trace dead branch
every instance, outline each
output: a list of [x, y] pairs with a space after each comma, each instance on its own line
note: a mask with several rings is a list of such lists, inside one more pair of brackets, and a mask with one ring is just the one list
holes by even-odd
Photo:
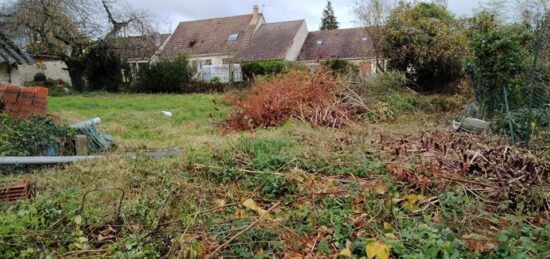
[[245, 228], [233, 236], [228, 240], [221, 245], [216, 248], [213, 252], [205, 257], [206, 258], [211, 258], [221, 251], [222, 249], [231, 243], [235, 239], [249, 230], [265, 218], [265, 216], [270, 214], [269, 213], [271, 212], [283, 202], [279, 201], [267, 210], [265, 214], [260, 215], [259, 218], [250, 224]]

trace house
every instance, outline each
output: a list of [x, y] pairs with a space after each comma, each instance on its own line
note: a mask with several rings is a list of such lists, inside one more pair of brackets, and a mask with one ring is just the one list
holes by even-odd
[[24, 83], [18, 68], [23, 65], [33, 65], [34, 61], [27, 53], [18, 47], [10, 40], [6, 36], [0, 32], [0, 84], [16, 84], [20, 85]]
[[192, 66], [197, 72], [196, 76], [198, 80], [209, 81], [216, 80], [222, 82], [242, 81], [240, 65], [234, 59], [249, 43], [253, 36], [265, 22], [263, 15], [259, 13], [258, 7], [254, 6], [252, 14], [201, 20], [182, 22], [178, 25], [172, 36], [168, 39], [164, 48], [160, 55], [155, 56], [153, 60], [167, 59], [171, 59], [183, 53], [189, 55]]
[[366, 76], [376, 70], [376, 60], [374, 50], [367, 34], [365, 28], [353, 28], [349, 29], [342, 29], [319, 31], [309, 32], [298, 57], [298, 61], [306, 64], [310, 66], [317, 65], [321, 62], [329, 60], [343, 60], [358, 65], [362, 76]]
[[29, 54], [15, 45], [15, 44], [4, 35], [0, 33], [0, 83], [5, 83], [17, 85], [23, 85], [27, 82], [33, 81], [36, 74], [40, 73], [44, 74], [47, 78], [63, 81], [70, 85], [71, 80], [65, 62], [60, 59], [59, 57], [46, 55], [35, 55]]
[[241, 81], [240, 62], [245, 61], [280, 60], [295, 61], [307, 36], [307, 26], [304, 20], [270, 23], [266, 23], [264, 16], [259, 11], [258, 6], [254, 6], [251, 14], [201, 20], [181, 22], [167, 42], [161, 54], [157, 59], [172, 58], [182, 53], [189, 55], [191, 64], [197, 71], [197, 78], [208, 81], [218, 78], [222, 82]]
[[189, 55], [194, 67], [199, 68], [204, 65], [213, 65], [234, 64], [233, 58], [246, 47], [254, 35], [265, 22], [264, 16], [260, 14], [257, 6], [255, 6], [252, 14], [201, 20], [181, 22], [168, 40], [160, 58], [173, 58], [181, 53], [185, 53]]
[[163, 49], [164, 45], [171, 34], [150, 34], [152, 35], [136, 36], [122, 37], [114, 39], [114, 47], [116, 52], [120, 55], [121, 59], [127, 62], [130, 67], [129, 75], [135, 77], [140, 70], [148, 66], [153, 56]]
[[241, 51], [237, 57], [237, 60], [242, 61], [256, 61], [275, 60], [296, 61], [308, 34], [308, 30], [305, 20], [299, 20], [295, 21], [291, 21], [272, 23], [263, 24], [257, 32], [252, 37], [252, 38], [246, 47]]
[[369, 74], [376, 69], [374, 51], [364, 28], [343, 29], [324, 31], [308, 32], [306, 22], [302, 20], [267, 23], [256, 5], [250, 14], [201, 20], [181, 22], [166, 42], [161, 52], [153, 58], [154, 61], [164, 59], [171, 59], [183, 53], [187, 54], [193, 67], [197, 70], [197, 78], [206, 81], [218, 79], [222, 82], [240, 81], [240, 63], [248, 61], [283, 60], [288, 61], [296, 61], [311, 65], [317, 65], [324, 60], [343, 60], [351, 62], [359, 66], [363, 77]]

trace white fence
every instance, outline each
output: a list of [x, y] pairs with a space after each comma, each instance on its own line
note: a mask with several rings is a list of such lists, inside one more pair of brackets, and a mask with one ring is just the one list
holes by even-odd
[[209, 82], [216, 79], [223, 83], [234, 82], [242, 82], [242, 73], [240, 64], [225, 64], [223, 65], [204, 65], [199, 68], [198, 74], [199, 80], [206, 81], [204, 82]]

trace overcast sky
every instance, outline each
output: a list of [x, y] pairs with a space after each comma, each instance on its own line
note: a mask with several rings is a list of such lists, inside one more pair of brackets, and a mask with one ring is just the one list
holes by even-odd
[[[180, 21], [185, 21], [237, 15], [252, 13], [252, 5], [258, 5], [266, 18], [267, 22], [272, 22], [305, 19], [310, 31], [318, 30], [323, 10], [326, 5], [326, 0], [133, 0], [129, 2], [140, 8], [148, 10], [153, 16], [157, 17], [161, 32], [169, 32], [173, 30]], [[332, 0], [332, 2], [337, 18], [342, 28], [348, 28], [357, 26], [353, 11], [356, 0]], [[472, 14], [472, 10], [478, 8], [481, 2], [484, 2], [488, 0], [448, 0], [448, 6], [451, 11], [457, 15], [468, 15]]]

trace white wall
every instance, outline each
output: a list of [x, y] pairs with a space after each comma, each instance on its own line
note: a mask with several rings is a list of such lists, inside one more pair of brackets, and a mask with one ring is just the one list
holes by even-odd
[[233, 57], [229, 55], [219, 55], [217, 56], [196, 56], [189, 58], [190, 62], [196, 61], [200, 64], [201, 63], [206, 63], [207, 59], [211, 61], [211, 65], [222, 65], [223, 63], [223, 59], [229, 58]]
[[[71, 82], [69, 74], [66, 68], [67, 68], [66, 64], [62, 61], [43, 61], [43, 62], [32, 64], [34, 65], [20, 65], [15, 68], [12, 67], [11, 72], [11, 78], [12, 84], [17, 85], [22, 85], [26, 82], [33, 80], [35, 74], [40, 73], [44, 73], [48, 79], [49, 78], [57, 80], [59, 79], [64, 81], [70, 84]], [[0, 65], [0, 82], [5, 82], [6, 84], [9, 80], [8, 69], [7, 65]]]
[[306, 39], [308, 34], [308, 30], [306, 22], [304, 20], [304, 22], [298, 31], [293, 40], [293, 42], [291, 46], [287, 51], [285, 58], [286, 61], [296, 61], [301, 50]]

